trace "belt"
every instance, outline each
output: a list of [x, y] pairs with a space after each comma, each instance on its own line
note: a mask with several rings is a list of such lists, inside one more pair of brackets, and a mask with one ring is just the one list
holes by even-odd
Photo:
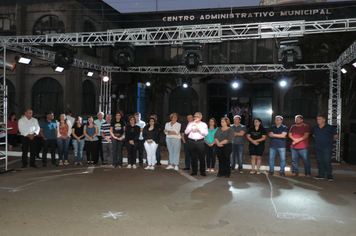
[[202, 141], [205, 139], [200, 139], [194, 140], [196, 139], [190, 139], [190, 140], [195, 142]]

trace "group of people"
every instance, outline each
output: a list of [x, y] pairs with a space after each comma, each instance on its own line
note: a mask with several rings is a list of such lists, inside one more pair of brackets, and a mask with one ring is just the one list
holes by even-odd
[[[325, 174], [329, 181], [333, 181], [331, 161], [333, 142], [339, 137], [335, 129], [326, 123], [326, 117], [319, 115], [317, 119], [317, 124], [311, 131], [308, 125], [303, 123], [303, 116], [299, 115], [295, 116], [295, 124], [289, 129], [284, 125], [282, 116], [275, 116], [275, 124], [270, 127], [268, 134], [260, 119], [255, 117], [251, 126], [247, 131], [245, 126], [241, 124], [241, 115], [234, 115], [232, 125], [230, 119], [226, 117], [221, 118], [219, 128], [217, 122], [214, 118], [210, 118], [208, 124], [202, 121], [203, 115], [199, 112], [187, 116], [188, 123], [183, 126], [178, 122], [180, 116], [176, 113], [170, 114], [170, 122], [165, 123], [164, 130], [169, 157], [169, 164], [166, 169], [179, 170], [179, 163], [181, 144], [183, 142], [185, 154], [185, 170], [192, 168], [191, 176], [198, 175], [198, 162], [201, 176], [206, 176], [207, 171], [214, 172], [216, 156], [219, 162], [219, 169], [217, 177], [229, 178], [232, 170], [234, 171], [237, 158], [238, 171], [243, 174], [243, 158], [245, 133], [249, 144], [249, 150], [251, 157], [251, 174], [260, 174], [261, 158], [265, 149], [265, 140], [269, 135], [270, 141], [269, 154], [270, 174], [274, 175], [274, 167], [275, 157], [278, 151], [281, 163], [279, 174], [285, 177], [286, 155], [286, 142], [287, 136], [291, 139], [292, 171], [292, 176], [299, 176], [298, 161], [300, 155], [304, 164], [305, 175], [310, 179], [311, 175], [309, 152], [309, 134], [311, 133], [315, 139], [314, 146], [319, 172], [315, 179], [325, 179]], [[61, 114], [55, 121], [53, 112], [46, 112], [46, 118], [39, 123], [37, 119], [33, 118], [31, 109], [27, 109], [23, 118], [18, 121], [18, 130], [21, 134], [22, 150], [22, 167], [26, 169], [28, 152], [30, 148], [30, 167], [36, 167], [35, 162], [36, 143], [34, 137], [38, 135], [42, 136], [43, 146], [42, 165], [46, 168], [48, 148], [50, 149], [52, 165], [56, 166], [55, 151], [58, 146], [59, 165], [68, 165], [68, 148], [71, 140], [74, 151], [75, 165], [83, 165], [83, 150], [85, 144], [87, 165], [97, 164], [100, 156], [103, 165], [110, 163], [116, 168], [123, 168], [123, 147], [126, 146], [128, 162], [126, 167], [130, 169], [137, 169], [136, 156], [138, 151], [138, 164], [143, 167], [143, 149], [146, 149], [147, 170], [154, 170], [156, 165], [161, 166], [160, 145], [160, 135], [162, 127], [157, 121], [157, 115], [152, 115], [149, 119], [148, 124], [141, 120], [141, 113], [136, 113], [125, 121], [122, 112], [116, 112], [114, 120], [109, 113], [105, 117], [101, 111], [97, 115], [98, 119], [94, 120], [92, 116], [88, 117], [85, 124], [80, 116], [76, 118], [71, 117], [71, 113]]]

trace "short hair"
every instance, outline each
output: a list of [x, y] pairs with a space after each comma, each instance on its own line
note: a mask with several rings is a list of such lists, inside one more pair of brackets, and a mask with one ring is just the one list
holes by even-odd
[[299, 117], [300, 119], [304, 119], [302, 115], [297, 115], [296, 114], [295, 119]]
[[139, 115], [141, 116], [141, 113], [137, 112], [134, 114], [134, 116]]
[[156, 123], [156, 119], [152, 117], [149, 118], [149, 123], [152, 119], [154, 122], [155, 123]]
[[101, 111], [97, 113], [97, 117], [100, 113], [101, 114], [104, 116], [104, 112], [101, 112]]
[[322, 114], [320, 114], [316, 117], [319, 118], [320, 117], [326, 120], [326, 116]]
[[110, 114], [106, 114], [105, 116], [105, 120], [108, 116], [112, 117], [112, 115]]
[[190, 116], [194, 117], [193, 116], [193, 114], [188, 114], [187, 117]]
[[70, 111], [69, 109], [65, 111], [65, 115], [69, 115], [72, 114], [71, 109]]
[[209, 123], [211, 119], [212, 120], [214, 121], [214, 128], [217, 128], [217, 122], [215, 118], [211, 117], [209, 120]]
[[46, 117], [48, 115], [51, 114], [53, 115], [54, 113], [51, 111], [47, 111], [45, 114]]
[[224, 120], [227, 124], [227, 126], [230, 126], [231, 123], [229, 118], [225, 117], [222, 117], [221, 120]]
[[274, 117], [276, 118], [280, 118], [283, 122], [283, 117], [281, 115], [277, 115], [277, 116]]
[[233, 118], [233, 119], [238, 118], [239, 118], [241, 122], [241, 116], [239, 115], [235, 115]]
[[157, 121], [158, 120], [158, 116], [156, 114], [152, 114], [151, 117], [155, 117], [153, 118]]
[[195, 115], [197, 114], [200, 115], [202, 118], [203, 116], [201, 112], [200, 112], [195, 112], [194, 116]]
[[172, 120], [173, 116], [177, 116], [177, 121], [179, 118], [179, 117], [178, 113], [172, 113], [170, 116], [170, 120]]
[[130, 122], [131, 119], [134, 119], [135, 123], [137, 123], [136, 117], [134, 116], [130, 116], [128, 120]]

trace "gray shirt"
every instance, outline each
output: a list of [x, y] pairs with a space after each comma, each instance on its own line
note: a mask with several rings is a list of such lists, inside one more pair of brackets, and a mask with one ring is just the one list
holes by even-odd
[[[246, 133], [246, 128], [245, 126], [241, 124], [237, 126], [236, 126], [233, 124], [232, 123], [231, 128], [232, 128], [234, 132], [238, 132], [243, 131]], [[234, 136], [234, 138], [233, 143], [236, 144], [244, 144], [244, 136]]]
[[220, 126], [215, 133], [214, 138], [214, 139], [218, 139], [219, 142], [221, 142], [225, 140], [229, 140], [228, 141], [227, 145], [228, 144], [232, 142], [234, 137], [234, 132], [232, 128], [230, 128], [224, 131], [223, 131]]

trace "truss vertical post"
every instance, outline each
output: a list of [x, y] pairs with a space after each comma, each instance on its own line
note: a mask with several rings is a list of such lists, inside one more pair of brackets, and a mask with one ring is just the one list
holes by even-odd
[[[338, 134], [341, 135], [341, 110], [342, 106], [341, 95], [341, 67], [339, 66], [335, 66], [330, 69], [329, 82], [329, 91], [328, 114], [328, 124], [332, 126], [336, 127]], [[334, 159], [338, 162], [340, 162], [340, 138], [336, 140], [336, 141], [333, 148], [333, 159]]]
[[103, 79], [101, 79], [101, 91], [99, 99], [99, 111], [104, 112], [104, 114], [107, 114], [111, 112], [111, 84], [112, 80], [111, 77], [111, 71], [107, 72], [106, 73], [109, 78], [110, 79], [106, 82], [103, 81]]
[[1, 45], [0, 48], [0, 53], [2, 50], [3, 56], [3, 61], [0, 61], [0, 63], [3, 63], [3, 73], [0, 77], [1, 80], [2, 78], [2, 84], [0, 84], [0, 116], [1, 114], [0, 121], [0, 126], [1, 131], [4, 131], [5, 137], [5, 142], [1, 142], [0, 144], [5, 146], [4, 151], [0, 151], [0, 160], [5, 160], [5, 171], [9, 170], [8, 169], [8, 147], [7, 126], [7, 96], [6, 75], [6, 45]]

